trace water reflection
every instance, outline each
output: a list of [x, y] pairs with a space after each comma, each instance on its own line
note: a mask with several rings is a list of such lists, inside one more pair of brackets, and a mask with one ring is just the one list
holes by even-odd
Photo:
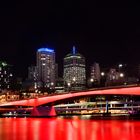
[[81, 120], [76, 117], [72, 118], [74, 119], [53, 118], [0, 118], [0, 140], [88, 140], [135, 140], [139, 138], [140, 136], [140, 121], [124, 120]]

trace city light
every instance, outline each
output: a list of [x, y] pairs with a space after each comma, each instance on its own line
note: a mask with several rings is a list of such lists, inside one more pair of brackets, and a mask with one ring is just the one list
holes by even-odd
[[120, 73], [120, 77], [124, 77], [124, 74], [122, 73]]
[[42, 48], [38, 49], [38, 52], [54, 52], [54, 50], [49, 48]]
[[101, 72], [101, 76], [104, 76], [106, 74], [103, 72]]
[[51, 82], [51, 86], [55, 85], [53, 84], [55, 83]]
[[67, 84], [69, 88], [71, 85], [71, 83], [69, 82]]
[[119, 64], [119, 68], [120, 68], [124, 65], [121, 64]]
[[73, 79], [74, 83], [76, 80], [76, 78], [74, 76]]
[[90, 82], [94, 82], [94, 79], [92, 78], [91, 77]]

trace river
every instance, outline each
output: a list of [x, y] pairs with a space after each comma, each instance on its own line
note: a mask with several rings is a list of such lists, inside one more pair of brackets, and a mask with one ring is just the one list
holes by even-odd
[[79, 119], [77, 116], [70, 118], [63, 118], [59, 117], [55, 118], [0, 118], [0, 140], [138, 140], [140, 137], [140, 121], [138, 120], [106, 120], [86, 119]]

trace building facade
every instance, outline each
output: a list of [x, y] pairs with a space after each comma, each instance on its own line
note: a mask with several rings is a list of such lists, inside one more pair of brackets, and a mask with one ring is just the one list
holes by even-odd
[[28, 69], [28, 79], [33, 81], [37, 81], [38, 74], [37, 73], [37, 67], [35, 66], [29, 66]]
[[90, 80], [92, 82], [97, 82], [95, 83], [100, 84], [101, 75], [99, 63], [97, 63], [95, 62], [91, 67]]
[[125, 78], [124, 74], [120, 72], [119, 72], [115, 69], [113, 69], [111, 68], [107, 75], [106, 80], [106, 86], [109, 86], [120, 85], [124, 84]]
[[86, 82], [86, 77], [85, 62], [85, 58], [80, 54], [75, 52], [75, 47], [73, 47], [73, 49], [72, 53], [66, 55], [64, 59], [64, 67], [63, 76], [65, 85], [72, 89], [73, 90], [81, 90], [85, 88]]
[[5, 62], [0, 62], [0, 90], [10, 90], [12, 88], [13, 84], [13, 77], [12, 66], [8, 64]]
[[48, 87], [55, 84], [55, 53], [53, 49], [45, 48], [41, 48], [37, 50], [37, 64], [38, 82], [41, 82], [43, 85], [44, 86]]

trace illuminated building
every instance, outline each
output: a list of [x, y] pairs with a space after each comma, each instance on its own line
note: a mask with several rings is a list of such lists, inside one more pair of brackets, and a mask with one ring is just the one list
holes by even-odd
[[0, 62], [0, 90], [2, 90], [7, 89], [7, 90], [12, 88], [13, 82], [13, 81], [12, 66], [7, 64], [6, 62]]
[[115, 69], [110, 69], [109, 73], [107, 74], [106, 85], [107, 86], [119, 85], [124, 83], [125, 79], [125, 77], [123, 73], [119, 72]]
[[91, 80], [90, 78], [91, 82], [97, 82], [99, 85], [101, 77], [100, 67], [98, 63], [94, 63], [91, 67], [91, 77], [90, 75]]
[[72, 87], [69, 87], [73, 90], [80, 90], [85, 88], [86, 80], [85, 62], [85, 58], [80, 54], [75, 52], [75, 47], [73, 47], [73, 52], [69, 54], [66, 55], [64, 59], [64, 71], [63, 76], [65, 84], [65, 85], [70, 86]]
[[42, 83], [43, 85], [48, 87], [55, 84], [55, 53], [53, 49], [45, 48], [41, 48], [37, 50], [37, 69], [38, 77], [38, 81]]

